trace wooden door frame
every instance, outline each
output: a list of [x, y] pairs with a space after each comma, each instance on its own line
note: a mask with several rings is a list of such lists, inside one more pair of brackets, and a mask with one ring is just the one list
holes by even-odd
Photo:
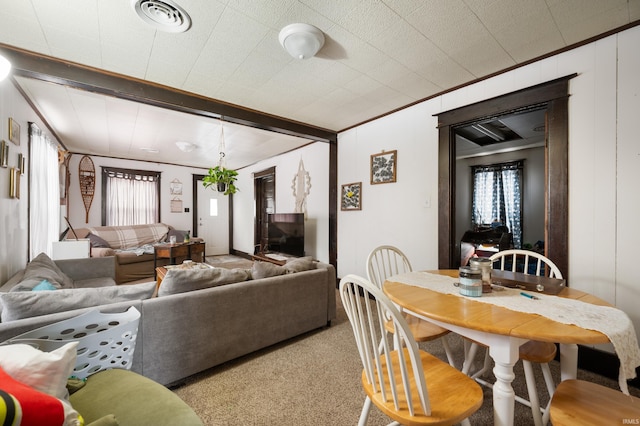
[[568, 112], [569, 80], [578, 74], [573, 74], [558, 79], [501, 96], [438, 114], [439, 142], [438, 210], [439, 215], [438, 232], [438, 268], [443, 269], [456, 268], [455, 213], [455, 204], [456, 160], [454, 128], [462, 124], [489, 117], [501, 115], [536, 105], [547, 105], [547, 137], [545, 149], [545, 168], [546, 172], [545, 193], [545, 253], [560, 269], [566, 278], [568, 274]]
[[253, 174], [254, 188], [254, 200], [255, 206], [254, 229], [254, 246], [261, 243], [260, 227], [258, 207], [259, 200], [263, 199], [262, 198], [262, 194], [258, 184], [258, 180], [262, 179], [267, 176], [273, 176], [274, 184], [274, 205], [275, 203], [277, 194], [275, 190], [276, 182], [276, 168], [277, 167], [273, 166]]

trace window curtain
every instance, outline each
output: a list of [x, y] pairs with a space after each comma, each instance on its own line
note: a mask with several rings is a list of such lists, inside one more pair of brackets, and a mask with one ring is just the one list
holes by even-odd
[[472, 166], [473, 184], [473, 223], [477, 225], [488, 225], [499, 223], [507, 227], [512, 234], [514, 247], [522, 248], [522, 179], [523, 161], [506, 163], [481, 166]]
[[52, 242], [59, 240], [60, 226], [60, 204], [58, 148], [34, 123], [29, 123], [30, 156], [29, 225], [29, 255], [31, 260], [43, 251], [51, 257], [52, 251]]
[[160, 174], [155, 172], [147, 172], [130, 170], [103, 168], [103, 178], [106, 184], [106, 198], [105, 225], [110, 226], [149, 224], [159, 222], [159, 184]]

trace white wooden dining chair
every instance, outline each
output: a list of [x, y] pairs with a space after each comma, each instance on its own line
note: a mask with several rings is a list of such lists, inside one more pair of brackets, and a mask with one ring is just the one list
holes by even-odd
[[[412, 271], [410, 262], [404, 253], [396, 247], [389, 245], [383, 245], [376, 248], [369, 253], [367, 260], [367, 278], [380, 289], [387, 278], [391, 276]], [[443, 345], [449, 364], [455, 367], [453, 355], [447, 340], [446, 336], [450, 331], [437, 325], [418, 318], [404, 311], [404, 317], [409, 326], [414, 338], [418, 342], [425, 342], [440, 339]], [[391, 333], [393, 333], [392, 323], [387, 322], [387, 330]]]
[[[528, 400], [516, 395], [517, 401], [531, 407], [533, 419], [535, 426], [547, 425], [549, 418], [549, 402], [545, 408], [541, 410], [533, 367], [533, 363], [540, 364], [550, 400], [554, 393], [555, 387], [548, 363], [554, 359], [557, 351], [556, 344], [549, 342], [535, 341], [531, 340], [519, 347], [519, 359], [523, 361], [523, 365], [529, 398]], [[562, 275], [558, 267], [549, 259], [543, 255], [531, 251], [515, 249], [511, 249], [498, 252], [490, 257], [493, 262], [493, 269], [506, 270], [527, 274], [562, 279]], [[484, 366], [470, 376], [486, 386], [493, 386], [481, 377], [491, 368], [491, 361], [488, 348], [485, 348]], [[479, 346], [475, 341], [469, 346], [462, 371], [468, 373]]]
[[[348, 275], [340, 281], [339, 290], [344, 308], [351, 324], [363, 367], [361, 378], [366, 397], [358, 425], [366, 425], [372, 403], [395, 422], [389, 424], [422, 425], [449, 425], [459, 423], [469, 425], [468, 417], [479, 409], [483, 400], [482, 389], [474, 380], [436, 357], [419, 349], [402, 314], [385, 294], [376, 285], [359, 276]], [[394, 345], [387, 339], [386, 320], [392, 321], [394, 328], [394, 338], [400, 344]]]

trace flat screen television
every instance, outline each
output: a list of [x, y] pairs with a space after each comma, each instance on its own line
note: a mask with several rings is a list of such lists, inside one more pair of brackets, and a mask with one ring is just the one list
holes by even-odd
[[281, 253], [300, 257], [304, 256], [304, 213], [276, 213], [274, 214], [268, 214], [268, 251]]

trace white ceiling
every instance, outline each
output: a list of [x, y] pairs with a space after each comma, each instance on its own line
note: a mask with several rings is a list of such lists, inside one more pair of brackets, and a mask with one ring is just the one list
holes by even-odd
[[[174, 0], [191, 15], [193, 23], [189, 31], [180, 34], [158, 31], [142, 21], [134, 12], [130, 0], [0, 0], [0, 43], [186, 91], [336, 132], [446, 90], [601, 34], [640, 19], [640, 0]], [[19, 82], [70, 151], [208, 167], [218, 156], [219, 124], [214, 121], [53, 85], [20, 78]], [[224, 124], [229, 167], [240, 167], [310, 141]], [[326, 43], [316, 57], [300, 61], [289, 56], [278, 43], [278, 30], [294, 21], [315, 25], [325, 33]], [[193, 142], [200, 147], [187, 156], [174, 147], [177, 140]], [[143, 146], [160, 150], [154, 157], [140, 150]], [[245, 161], [239, 156], [253, 155]]]

